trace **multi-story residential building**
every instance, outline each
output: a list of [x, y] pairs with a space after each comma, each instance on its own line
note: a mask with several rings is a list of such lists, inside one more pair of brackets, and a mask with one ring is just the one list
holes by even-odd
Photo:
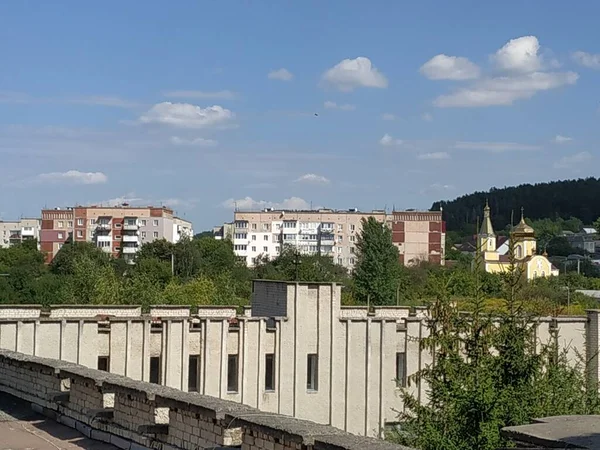
[[0, 221], [0, 248], [7, 248], [13, 245], [20, 243], [25, 240], [32, 239], [37, 239], [39, 242], [41, 223], [40, 219], [32, 218], [21, 218], [23, 219], [12, 221]]
[[113, 207], [93, 206], [80, 206], [64, 209], [57, 208], [48, 210], [42, 210], [41, 249], [47, 256], [47, 262], [51, 261], [66, 241], [74, 235], [74, 241], [81, 241], [92, 242], [98, 247], [116, 257], [120, 256], [132, 262], [139, 247], [145, 243], [160, 239], [165, 239], [171, 242], [176, 242], [185, 236], [193, 236], [192, 224], [185, 220], [174, 216], [171, 209], [164, 207], [131, 207], [127, 205]]
[[405, 211], [394, 211], [387, 217], [387, 223], [392, 227], [392, 240], [398, 248], [401, 264], [412, 265], [424, 261], [444, 265], [445, 261], [445, 223], [442, 218], [442, 211], [429, 211], [425, 212], [410, 210]]
[[401, 264], [412, 264], [422, 261], [429, 261], [444, 265], [445, 226], [440, 212], [422, 212], [412, 211], [387, 213], [381, 209], [370, 212], [361, 212], [356, 209], [342, 210], [323, 209], [312, 211], [294, 211], [266, 209], [261, 211], [247, 212], [235, 212], [232, 233], [235, 254], [244, 259], [249, 266], [253, 266], [261, 255], [273, 258], [279, 255], [284, 245], [293, 245], [301, 254], [318, 254], [331, 256], [336, 263], [349, 269], [353, 268], [356, 261], [356, 244], [361, 228], [362, 220], [372, 216], [378, 221], [391, 227], [393, 232], [393, 241], [399, 250]]

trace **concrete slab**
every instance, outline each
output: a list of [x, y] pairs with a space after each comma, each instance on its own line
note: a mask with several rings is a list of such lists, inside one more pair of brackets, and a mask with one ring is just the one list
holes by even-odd
[[102, 442], [94, 441], [84, 436], [76, 430], [53, 421], [33, 411], [30, 404], [7, 394], [0, 392], [0, 450], [55, 450], [59, 449], [70, 450], [80, 449], [91, 450], [117, 450], [115, 446]]

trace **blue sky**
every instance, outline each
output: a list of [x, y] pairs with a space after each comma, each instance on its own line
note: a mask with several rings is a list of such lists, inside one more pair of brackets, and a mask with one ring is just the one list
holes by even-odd
[[171, 205], [180, 216], [191, 219], [198, 231], [231, 219], [233, 208], [283, 207], [384, 208], [428, 208], [432, 202], [495, 186], [600, 175], [596, 146], [599, 142], [600, 32], [597, 26], [600, 4], [592, 1], [418, 2], [378, 1], [276, 1], [80, 2], [63, 0], [52, 2], [22, 1], [0, 3], [0, 218], [38, 215], [42, 207], [120, 202]]

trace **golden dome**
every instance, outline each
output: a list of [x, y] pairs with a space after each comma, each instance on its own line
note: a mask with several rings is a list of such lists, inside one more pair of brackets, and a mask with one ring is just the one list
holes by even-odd
[[514, 227], [513, 232], [519, 234], [527, 234], [532, 235], [536, 232], [535, 231], [532, 227], [525, 222], [524, 217], [523, 208], [521, 208], [521, 219], [518, 225]]

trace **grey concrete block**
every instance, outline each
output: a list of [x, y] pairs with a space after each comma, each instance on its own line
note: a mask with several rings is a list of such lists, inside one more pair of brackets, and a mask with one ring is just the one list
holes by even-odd
[[59, 422], [66, 426], [70, 427], [71, 428], [76, 428], [76, 421], [72, 418], [65, 415], [61, 415], [59, 418]]
[[137, 443], [133, 442], [131, 444], [130, 450], [153, 450], [149, 448], [141, 445]]
[[31, 405], [31, 409], [36, 412], [40, 414], [43, 414], [43, 410], [44, 408], [38, 404], [32, 403]]
[[76, 425], [77, 432], [78, 431], [85, 436], [89, 438], [91, 437], [91, 427], [81, 422], [77, 421], [76, 421], [75, 425]]
[[115, 446], [123, 450], [130, 450], [131, 446], [131, 442], [114, 435], [111, 435], [110, 443]]
[[91, 431], [91, 439], [108, 443], [110, 443], [111, 439], [111, 434], [107, 432], [99, 430], [93, 429]]

